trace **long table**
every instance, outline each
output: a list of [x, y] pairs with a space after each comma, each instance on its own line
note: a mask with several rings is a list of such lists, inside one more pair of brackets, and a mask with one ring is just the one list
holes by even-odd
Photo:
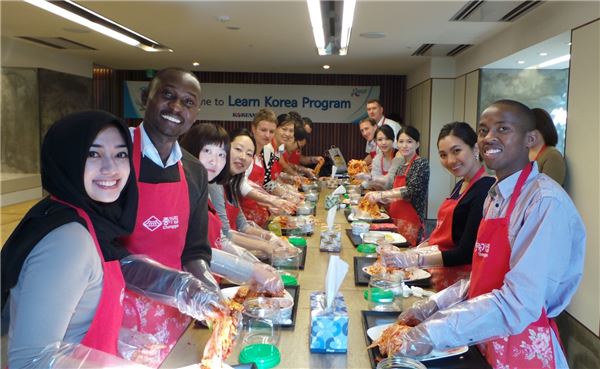
[[[348, 308], [349, 318], [348, 354], [314, 354], [309, 351], [310, 311], [309, 294], [313, 291], [322, 291], [328, 264], [329, 253], [319, 251], [319, 224], [324, 224], [326, 215], [324, 208], [324, 197], [331, 191], [323, 190], [320, 195], [318, 204], [319, 210], [314, 235], [307, 239], [306, 269], [300, 271], [299, 279], [300, 295], [295, 327], [293, 330], [280, 329], [280, 342], [281, 362], [276, 368], [347, 368], [366, 369], [371, 367], [365, 340], [361, 311], [368, 309], [367, 302], [362, 295], [366, 287], [355, 287], [354, 281], [353, 258], [359, 254], [343, 230], [351, 228], [342, 210], [338, 210], [335, 220], [335, 224], [340, 224], [342, 229], [342, 248], [338, 256], [349, 264], [349, 271], [342, 284], [341, 291], [344, 296]], [[202, 356], [204, 346], [210, 334], [208, 330], [190, 327], [184, 334], [163, 364], [161, 368], [176, 368], [198, 363]], [[238, 352], [236, 349], [226, 361], [231, 364], [238, 364]], [[416, 298], [410, 297], [403, 300], [404, 309], [410, 307]]]

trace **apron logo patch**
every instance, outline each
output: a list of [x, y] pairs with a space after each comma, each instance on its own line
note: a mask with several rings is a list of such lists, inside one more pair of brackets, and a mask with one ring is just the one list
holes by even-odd
[[489, 253], [490, 245], [490, 243], [484, 243], [476, 242], [475, 247], [475, 249], [478, 255], [482, 257], [487, 257]]
[[160, 220], [154, 216], [152, 216], [143, 222], [143, 226], [149, 230], [153, 232], [163, 224], [161, 220]]
[[167, 217], [164, 217], [162, 222], [163, 226], [163, 229], [175, 229], [179, 227], [178, 216], [171, 216]]
[[166, 216], [161, 220], [154, 216], [152, 216], [143, 222], [143, 226], [152, 232], [157, 229], [162, 227], [163, 230], [173, 229], [177, 229], [179, 226], [179, 221], [178, 216]]

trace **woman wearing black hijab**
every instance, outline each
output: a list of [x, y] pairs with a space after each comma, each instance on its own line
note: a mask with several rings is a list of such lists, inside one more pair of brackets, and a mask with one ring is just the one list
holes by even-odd
[[213, 296], [191, 274], [168, 269], [143, 256], [130, 256], [117, 239], [132, 232], [135, 223], [138, 198], [130, 156], [132, 144], [128, 128], [116, 117], [103, 111], [87, 111], [70, 115], [58, 121], [49, 129], [41, 148], [41, 183], [50, 196], [42, 200], [29, 211], [2, 248], [2, 310], [8, 304], [10, 314], [8, 355], [10, 369], [26, 367], [35, 363], [35, 367], [53, 367], [44, 361], [52, 359], [57, 368], [57, 352], [62, 343], [77, 344], [116, 356], [122, 314], [122, 298], [125, 287], [178, 307], [183, 312], [199, 319], [216, 316], [223, 308], [215, 304], [219, 296]]

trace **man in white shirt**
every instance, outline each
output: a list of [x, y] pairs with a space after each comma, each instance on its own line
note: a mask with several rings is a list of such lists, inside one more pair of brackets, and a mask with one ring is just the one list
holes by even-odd
[[394, 148], [397, 148], [397, 135], [401, 128], [401, 124], [388, 118], [384, 117], [384, 109], [382, 105], [380, 100], [376, 99], [369, 99], [366, 106], [368, 117], [374, 119], [377, 123], [377, 127], [380, 127], [385, 124], [390, 126], [393, 129], [395, 138], [394, 143]]

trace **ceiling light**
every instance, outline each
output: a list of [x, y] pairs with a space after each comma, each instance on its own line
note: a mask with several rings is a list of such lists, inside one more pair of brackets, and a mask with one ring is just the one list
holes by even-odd
[[344, 0], [342, 22], [341, 36], [340, 47], [340, 55], [346, 55], [350, 41], [351, 32], [353, 21], [356, 0]]
[[313, 35], [316, 47], [317, 47], [319, 55], [326, 55], [325, 49], [325, 38], [323, 30], [322, 18], [321, 11], [321, 5], [319, 0], [307, 0], [309, 10], [309, 14], [312, 27]]
[[126, 44], [140, 48], [146, 51], [172, 51], [164, 46], [111, 20], [80, 5], [70, 0], [60, 1], [32, 0], [24, 0], [28, 3], [35, 6], [96, 31]]
[[545, 52], [541, 52], [540, 51], [539, 56], [546, 56], [549, 54]]
[[307, 0], [308, 9], [315, 42], [319, 55], [334, 55], [332, 54], [346, 55], [348, 51], [348, 47], [350, 40], [356, 0], [332, 1]]
[[197, 67], [198, 66], [201, 64], [198, 62], [193, 62], [192, 65]]
[[330, 67], [329, 65], [323, 65], [323, 69], [327, 70], [331, 68]]
[[521, 60], [517, 61], [517, 64], [525, 64], [525, 61]]

